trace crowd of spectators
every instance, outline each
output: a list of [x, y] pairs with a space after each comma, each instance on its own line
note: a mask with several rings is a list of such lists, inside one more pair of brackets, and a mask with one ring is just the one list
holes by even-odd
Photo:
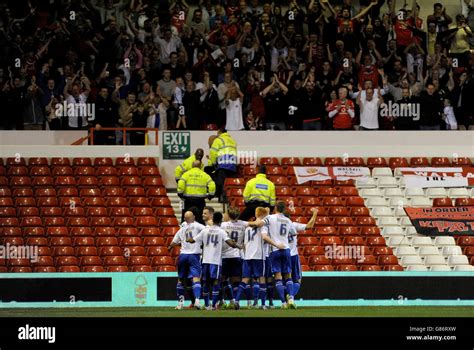
[[[423, 1], [369, 0], [293, 0], [271, 3], [254, 0], [204, 0], [189, 5], [186, 1], [118, 0], [9, 0], [0, 6], [0, 129], [76, 129], [116, 127], [175, 129], [279, 130], [410, 130], [467, 129], [474, 124], [473, 91], [473, 54], [474, 3], [469, 0], [457, 0], [459, 12], [451, 18], [441, 2], [428, 9]], [[97, 134], [98, 143], [123, 143], [121, 131], [107, 133]], [[144, 132], [127, 133], [126, 143], [143, 143]], [[72, 114], [57, 113], [61, 106], [90, 105], [94, 108], [75, 108]], [[426, 18], [420, 18], [420, 6], [433, 13]], [[414, 112], [404, 115], [401, 110]]]

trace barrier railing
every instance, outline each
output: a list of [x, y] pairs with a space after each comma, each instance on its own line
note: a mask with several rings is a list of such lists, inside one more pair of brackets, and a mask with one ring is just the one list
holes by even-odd
[[120, 127], [103, 127], [99, 128], [91, 127], [89, 134], [89, 144], [94, 146], [94, 138], [95, 132], [106, 131], [122, 131], [123, 135], [122, 134], [123, 145], [127, 145], [127, 132], [140, 131], [145, 131], [145, 145], [149, 145], [149, 136], [147, 132], [154, 131], [155, 139], [155, 144], [158, 145], [158, 134], [159, 128], [142, 128]]

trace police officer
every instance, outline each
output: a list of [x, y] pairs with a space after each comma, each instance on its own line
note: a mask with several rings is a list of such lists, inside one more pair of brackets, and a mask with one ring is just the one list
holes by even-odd
[[211, 199], [215, 194], [216, 187], [215, 183], [208, 174], [201, 170], [201, 161], [196, 160], [192, 164], [192, 168], [183, 174], [179, 180], [177, 189], [178, 195], [181, 199], [184, 199], [184, 207], [182, 211], [182, 221], [184, 221], [184, 213], [192, 207], [196, 207], [198, 211], [196, 218], [202, 224], [202, 212], [205, 206], [205, 198]]
[[[199, 148], [198, 148], [193, 155], [184, 160], [182, 164], [178, 165], [175, 169], [175, 179], [177, 183], [181, 177], [184, 173], [192, 168], [192, 166], [193, 162], [197, 160], [202, 162], [202, 159], [204, 155], [204, 153], [203, 149]], [[201, 165], [201, 169], [203, 169], [203, 165]]]
[[206, 167], [207, 174], [213, 173], [213, 177], [216, 182], [216, 197], [218, 197], [220, 202], [222, 202], [222, 197], [224, 183], [226, 178], [235, 175], [237, 168], [237, 144], [233, 138], [229, 135], [225, 129], [222, 129], [218, 131], [217, 137], [212, 135], [209, 139], [210, 153], [208, 167]]
[[256, 177], [248, 181], [245, 187], [243, 195], [246, 207], [241, 215], [241, 220], [247, 221], [254, 216], [255, 210], [258, 207], [270, 207], [272, 212], [276, 201], [275, 186], [266, 176], [266, 169], [265, 165], [261, 165], [257, 174]]

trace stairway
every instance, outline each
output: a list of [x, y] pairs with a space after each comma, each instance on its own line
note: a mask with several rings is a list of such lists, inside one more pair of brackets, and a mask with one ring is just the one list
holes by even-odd
[[[181, 201], [177, 194], [176, 189], [167, 189], [168, 198], [170, 199], [172, 207], [178, 220], [180, 221], [181, 219], [181, 212], [180, 201]], [[216, 210], [214, 211], [219, 211], [223, 212], [225, 206], [221, 203], [219, 203], [217, 198], [213, 198], [211, 201], [207, 200], [206, 199], [206, 204], [212, 207]]]

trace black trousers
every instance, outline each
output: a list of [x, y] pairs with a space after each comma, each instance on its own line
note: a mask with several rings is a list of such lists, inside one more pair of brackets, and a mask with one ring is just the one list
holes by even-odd
[[244, 210], [241, 214], [239, 218], [240, 219], [244, 221], [247, 221], [252, 218], [255, 217], [255, 209], [258, 207], [269, 207], [269, 204], [265, 202], [261, 201], [252, 201], [247, 203], [246, 202], [246, 206]]
[[185, 212], [189, 210], [190, 208], [195, 207], [198, 211], [194, 212], [196, 221], [202, 224], [204, 224], [202, 217], [202, 215], [206, 202], [205, 204], [205, 199], [200, 197], [185, 197], [184, 200], [184, 207], [182, 211], [182, 215], [181, 222], [185, 221], [184, 220], [184, 216]]
[[223, 192], [224, 183], [226, 178], [235, 176], [236, 172], [230, 170], [218, 168], [218, 169], [215, 168], [210, 166], [206, 166], [204, 169], [205, 172], [210, 175], [215, 182], [216, 184], [216, 188], [215, 197], [220, 198]]

